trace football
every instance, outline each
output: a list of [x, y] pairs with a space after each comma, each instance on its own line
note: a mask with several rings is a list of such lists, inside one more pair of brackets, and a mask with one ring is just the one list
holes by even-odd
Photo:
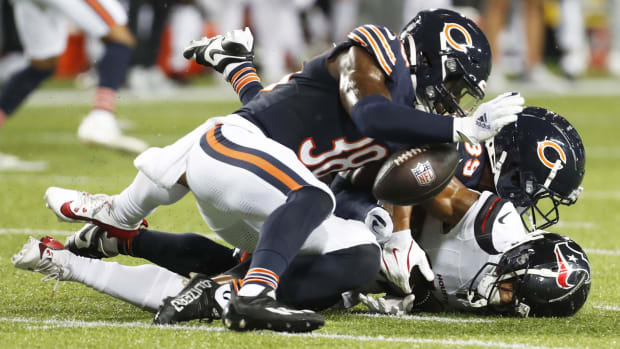
[[393, 154], [384, 162], [375, 179], [373, 186], [373, 193], [377, 199], [396, 205], [409, 205], [418, 204], [432, 198], [443, 190], [454, 175], [460, 159], [459, 154], [454, 144], [442, 144], [402, 150]]

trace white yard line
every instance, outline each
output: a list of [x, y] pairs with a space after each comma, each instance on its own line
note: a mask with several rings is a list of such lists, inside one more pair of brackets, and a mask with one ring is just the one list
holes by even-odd
[[397, 315], [375, 314], [353, 314], [356, 316], [389, 318], [409, 320], [426, 321], [440, 322], [461, 323], [484, 323], [497, 321], [493, 319], [465, 318], [461, 319], [455, 318], [451, 318], [436, 316], [427, 316], [407, 315], [395, 316]]
[[[558, 349], [567, 347], [558, 347], [536, 346], [526, 343], [512, 343], [496, 341], [473, 340], [459, 340], [428, 338], [393, 338], [381, 336], [361, 336], [320, 333], [303, 334], [287, 333], [265, 332], [269, 334], [287, 337], [297, 337], [320, 338], [340, 340], [348, 340], [364, 342], [381, 342], [402, 343], [425, 344], [435, 344], [465, 346], [500, 348], [529, 349]], [[89, 321], [67, 320], [45, 320], [22, 318], [12, 318], [0, 317], [0, 322], [6, 322], [30, 324], [29, 329], [45, 329], [62, 327], [67, 328], [151, 328], [159, 330], [180, 330], [210, 332], [221, 332], [226, 330], [222, 327], [190, 326], [186, 325], [164, 326], [157, 326], [142, 322], [129, 322]]]
[[620, 311], [620, 306], [610, 305], [605, 305], [601, 304], [599, 305], [593, 305], [594, 308], [605, 310], [616, 311]]
[[558, 228], [577, 229], [591, 229], [595, 227], [596, 227], [596, 223], [592, 222], [582, 221], [559, 221], [554, 227]]

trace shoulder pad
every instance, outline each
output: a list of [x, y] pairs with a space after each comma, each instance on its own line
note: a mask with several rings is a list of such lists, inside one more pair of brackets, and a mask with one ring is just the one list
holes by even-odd
[[387, 76], [391, 75], [398, 58], [397, 54], [400, 54], [408, 67], [408, 62], [404, 54], [404, 49], [398, 37], [389, 29], [383, 26], [368, 24], [356, 28], [348, 34], [347, 38], [355, 44], [364, 48], [374, 57], [378, 64]]

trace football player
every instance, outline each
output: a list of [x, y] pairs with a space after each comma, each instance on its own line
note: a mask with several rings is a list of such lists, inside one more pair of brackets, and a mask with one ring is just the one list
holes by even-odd
[[[574, 241], [558, 235], [539, 231], [528, 235], [513, 201], [499, 198], [492, 190], [471, 191], [456, 179], [441, 194], [422, 206], [426, 215], [414, 214], [414, 230], [419, 244], [429, 257], [435, 276], [432, 285], [412, 267], [418, 263], [422, 274], [429, 273], [428, 265], [412, 260], [425, 256], [413, 242], [409, 229], [411, 213], [402, 207], [394, 211], [393, 220], [370, 199], [366, 223], [384, 243], [382, 261], [383, 280], [366, 286], [366, 291], [389, 293], [378, 300], [360, 294], [360, 299], [374, 312], [397, 314], [415, 311], [480, 311], [519, 316], [569, 316], [577, 312], [587, 299], [590, 285], [590, 267], [585, 253]], [[182, 276], [196, 271], [211, 276], [233, 267], [239, 261], [232, 257], [232, 250], [202, 236], [191, 234], [167, 234], [144, 229], [127, 243], [108, 237], [102, 228], [90, 224], [67, 241], [70, 251], [100, 258], [122, 253], [148, 259], [169, 270], [150, 265], [131, 267], [73, 256], [69, 251], [46, 250], [47, 246], [32, 238], [13, 259], [16, 266], [55, 275], [61, 280], [77, 281], [151, 311], [164, 304], [156, 319], [157, 323], [171, 323], [205, 317], [218, 317], [228, 301], [224, 295], [234, 290], [235, 283], [229, 284], [230, 277], [216, 279], [226, 285], [220, 286], [203, 276], [196, 277], [183, 289], [185, 280]], [[580, 192], [585, 162], [583, 145], [576, 130], [562, 116], [541, 108], [526, 108], [519, 116], [518, 123], [504, 127], [489, 145], [503, 160], [497, 171], [525, 175], [522, 188], [519, 181], [496, 181], [497, 192], [511, 192], [510, 199], [527, 197], [532, 205], [540, 205], [539, 197], [555, 197], [554, 203], [574, 204]], [[278, 289], [279, 299], [289, 304], [321, 310], [336, 303], [345, 287], [342, 280], [352, 280], [349, 275], [373, 266], [366, 249], [344, 248], [321, 255], [298, 256], [287, 270]], [[472, 187], [483, 188], [492, 185], [490, 160], [478, 158], [486, 164], [477, 168], [489, 173], [479, 175], [480, 183], [468, 182]], [[234, 278], [241, 278], [240, 266], [226, 273]], [[376, 227], [392, 227], [397, 231], [389, 236]], [[558, 145], [552, 149], [539, 151], [538, 144], [543, 146], [550, 142]], [[347, 205], [345, 195], [338, 195], [338, 205]], [[460, 171], [456, 177], [465, 181], [467, 177]], [[509, 145], [511, 154], [502, 155]], [[554, 169], [558, 159], [563, 167]], [[333, 269], [330, 264], [347, 266]], [[354, 234], [366, 232], [362, 228]]]
[[[135, 162], [140, 171], [133, 183], [118, 196], [95, 195], [54, 187], [48, 188], [45, 195], [48, 205], [62, 221], [89, 221], [105, 227], [112, 236], [128, 239], [136, 235], [145, 217], [160, 205], [175, 203], [191, 190], [197, 201], [201, 214], [212, 230], [232, 245], [252, 253], [253, 258], [240, 290], [234, 294], [223, 316], [226, 326], [235, 330], [263, 329], [309, 331], [322, 326], [324, 320], [316, 313], [288, 308], [274, 298], [280, 277], [314, 231], [327, 231], [335, 204], [333, 193], [318, 177], [383, 159], [393, 151], [409, 145], [466, 141], [477, 144], [493, 136], [502, 126], [515, 121], [524, 101], [518, 93], [508, 93], [478, 107], [471, 117], [455, 118], [442, 113], [469, 114], [473, 105], [484, 97], [485, 80], [490, 71], [490, 51], [485, 36], [472, 21], [451, 10], [422, 11], [404, 30], [400, 39], [386, 27], [367, 25], [355, 29], [343, 43], [306, 63], [302, 71], [286, 77], [281, 83], [265, 88], [234, 114], [211, 119], [172, 145], [162, 149], [152, 148], [138, 157]], [[193, 44], [187, 51], [188, 55], [225, 73], [244, 99], [245, 92], [261, 85], [249, 58], [225, 55], [211, 43], [227, 44], [225, 40], [206, 38]], [[252, 45], [250, 41], [239, 47], [249, 54]], [[268, 309], [287, 309], [276, 314]]]
[[22, 70], [15, 73], [5, 84], [0, 95], [0, 127], [9, 116], [13, 114], [30, 93], [54, 73], [58, 57], [65, 49], [68, 35], [66, 21], [68, 19], [88, 35], [101, 39], [105, 45], [105, 53], [98, 63], [99, 83], [96, 93], [92, 111], [84, 118], [78, 130], [78, 137], [81, 141], [137, 153], [144, 151], [147, 147], [146, 143], [138, 139], [122, 135], [114, 115], [116, 99], [115, 94], [124, 80], [131, 56], [134, 39], [126, 25], [127, 17], [124, 9], [118, 0], [20, 0], [13, 3], [16, 24], [25, 55], [29, 58], [30, 64]]

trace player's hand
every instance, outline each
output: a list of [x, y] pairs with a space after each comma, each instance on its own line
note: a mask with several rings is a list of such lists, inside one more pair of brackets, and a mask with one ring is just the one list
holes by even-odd
[[406, 294], [410, 294], [412, 290], [409, 282], [411, 270], [417, 265], [420, 271], [427, 281], [431, 282], [434, 278], [434, 274], [431, 269], [425, 253], [412, 238], [410, 230], [401, 230], [403, 231], [394, 232], [388, 242], [383, 245], [382, 253], [381, 270], [388, 280], [392, 282], [402, 290]]
[[376, 239], [379, 244], [383, 244], [389, 240], [391, 236], [393, 229], [393, 223], [389, 213], [385, 209], [381, 207], [375, 207], [366, 214], [365, 223], [369, 230], [375, 235]]
[[458, 142], [463, 141], [472, 144], [478, 144], [492, 137], [504, 126], [517, 120], [517, 114], [523, 110], [524, 98], [517, 92], [509, 92], [503, 94], [488, 102], [481, 104], [470, 117], [458, 118], [454, 118], [453, 131], [453, 141]]
[[379, 298], [374, 298], [360, 293], [359, 297], [360, 301], [368, 308], [371, 313], [376, 313], [392, 315], [404, 315], [412, 311], [415, 297], [412, 293], [403, 298], [397, 297], [392, 297], [388, 296]]
[[254, 38], [248, 27], [243, 30], [237, 29], [227, 33], [209, 38], [205, 37], [199, 40], [192, 41], [189, 46], [185, 48], [183, 54], [186, 59], [195, 60], [199, 64], [213, 68], [221, 74], [227, 66], [232, 63], [252, 62], [254, 55], [253, 50]]

